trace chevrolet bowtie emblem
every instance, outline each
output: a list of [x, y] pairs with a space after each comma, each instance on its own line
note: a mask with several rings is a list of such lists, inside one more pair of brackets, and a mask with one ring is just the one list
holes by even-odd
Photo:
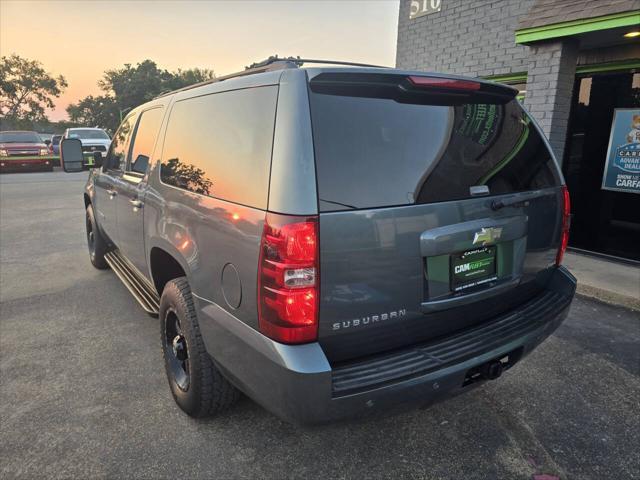
[[483, 246], [488, 244], [493, 243], [501, 237], [502, 231], [502, 227], [492, 227], [484, 228], [474, 234], [473, 245], [481, 244]]

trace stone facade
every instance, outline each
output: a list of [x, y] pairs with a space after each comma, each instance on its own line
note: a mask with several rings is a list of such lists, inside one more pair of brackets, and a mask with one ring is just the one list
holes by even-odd
[[579, 53], [577, 43], [569, 38], [527, 46], [515, 44], [515, 30], [519, 28], [521, 19], [527, 15], [540, 0], [441, 0], [441, 11], [413, 19], [408, 18], [412, 0], [401, 0], [400, 4], [396, 63], [398, 68], [457, 74], [474, 77], [486, 77], [526, 73], [527, 78], [525, 104], [548, 138], [558, 161], [562, 163], [566, 140], [576, 68]]
[[481, 77], [507, 74], [526, 71], [529, 63], [528, 47], [516, 45], [514, 32], [517, 28], [519, 19], [527, 14], [533, 4], [533, 0], [501, 0], [497, 1], [477, 0], [442, 0], [440, 12], [412, 19], [409, 18], [411, 0], [400, 0], [396, 64], [398, 68], [427, 71], [431, 71]]
[[569, 119], [578, 53], [578, 47], [577, 42], [569, 40], [562, 41], [546, 42], [531, 46], [530, 59], [528, 67], [527, 90], [524, 102], [525, 106], [537, 121], [547, 137], [557, 159], [561, 162], [563, 157]]

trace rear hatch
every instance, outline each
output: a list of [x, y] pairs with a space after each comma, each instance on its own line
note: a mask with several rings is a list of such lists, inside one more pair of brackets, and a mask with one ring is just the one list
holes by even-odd
[[332, 363], [397, 349], [472, 327], [525, 302], [541, 291], [554, 264], [562, 230], [562, 179], [544, 138], [508, 87], [459, 79], [358, 72], [310, 73], [310, 95], [320, 214], [320, 278], [319, 341]]

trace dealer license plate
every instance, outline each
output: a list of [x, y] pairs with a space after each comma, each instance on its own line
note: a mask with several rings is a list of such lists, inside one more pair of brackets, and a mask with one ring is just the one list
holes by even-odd
[[473, 249], [462, 253], [451, 256], [451, 276], [452, 290], [457, 292], [493, 281], [497, 279], [496, 272], [496, 246], [490, 246]]

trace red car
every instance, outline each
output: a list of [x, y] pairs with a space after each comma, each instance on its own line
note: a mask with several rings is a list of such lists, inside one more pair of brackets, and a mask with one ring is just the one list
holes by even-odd
[[0, 133], [0, 172], [17, 171], [53, 171], [53, 160], [54, 156], [50, 154], [48, 147], [42, 140], [37, 133], [29, 131], [4, 131]]

